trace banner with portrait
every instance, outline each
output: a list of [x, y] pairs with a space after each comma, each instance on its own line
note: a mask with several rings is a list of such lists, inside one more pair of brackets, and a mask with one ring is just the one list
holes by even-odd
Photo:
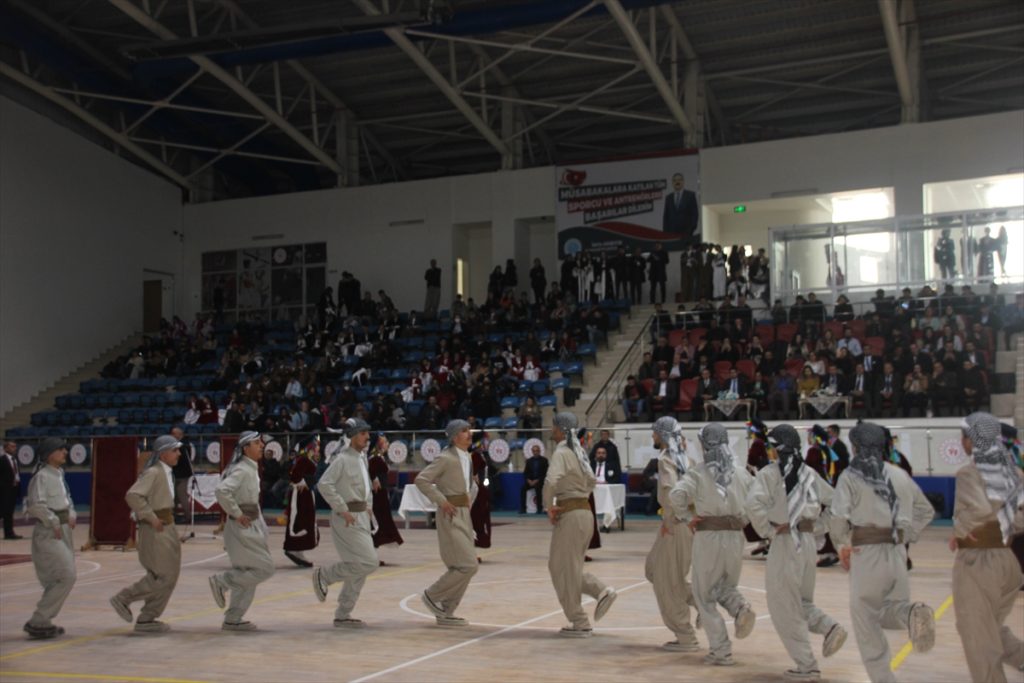
[[610, 252], [622, 246], [629, 250], [639, 246], [645, 252], [661, 241], [666, 251], [678, 251], [689, 244], [701, 241], [699, 190], [699, 154], [695, 153], [561, 167], [557, 169], [556, 225], [558, 232], [560, 258], [583, 251]]

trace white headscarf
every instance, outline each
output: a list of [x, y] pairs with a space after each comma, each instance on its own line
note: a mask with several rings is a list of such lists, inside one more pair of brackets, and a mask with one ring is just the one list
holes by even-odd
[[734, 458], [728, 440], [728, 432], [720, 423], [709, 423], [699, 431], [698, 436], [704, 452], [703, 457], [704, 463], [714, 478], [717, 490], [720, 496], [726, 499], [734, 474]]

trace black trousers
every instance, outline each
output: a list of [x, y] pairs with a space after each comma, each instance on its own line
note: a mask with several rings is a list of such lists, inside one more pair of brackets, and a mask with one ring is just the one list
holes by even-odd
[[17, 489], [11, 488], [0, 493], [0, 516], [3, 520], [3, 529], [5, 538], [15, 535], [14, 526], [14, 518], [17, 500]]
[[661, 280], [659, 281], [652, 281], [650, 285], [650, 303], [656, 303], [656, 294], [656, 289], [660, 288], [660, 299], [657, 303], [664, 303], [666, 298], [666, 280]]
[[532, 488], [536, 494], [537, 514], [543, 513], [543, 499], [542, 495], [543, 487], [543, 481], [539, 481], [537, 485], [532, 487], [525, 483], [524, 484], [521, 490], [520, 501], [520, 513], [526, 513], [526, 500], [527, 492]]

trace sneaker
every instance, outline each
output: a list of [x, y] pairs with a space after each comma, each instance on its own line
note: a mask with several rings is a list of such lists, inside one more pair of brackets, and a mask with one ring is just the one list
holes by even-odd
[[465, 627], [469, 625], [469, 622], [465, 619], [453, 616], [442, 615], [436, 617], [436, 622], [438, 626], [453, 627]]
[[593, 630], [588, 628], [577, 628], [569, 626], [561, 628], [558, 635], [561, 637], [572, 638], [590, 638], [593, 634]]
[[821, 674], [819, 670], [814, 670], [804, 671], [796, 669], [790, 669], [785, 671], [783, 675], [785, 679], [792, 680], [815, 681], [820, 680]]
[[908, 631], [911, 642], [915, 651], [923, 654], [933, 649], [935, 638], [935, 625], [934, 612], [928, 605], [919, 602], [914, 604], [911, 608], [908, 621]]
[[614, 588], [608, 587], [603, 590], [600, 595], [595, 609], [594, 618], [595, 622], [600, 621], [610, 608], [617, 598], [617, 593]]
[[737, 615], [734, 620], [735, 638], [742, 639], [750, 635], [756, 623], [756, 614], [748, 607], [744, 607]]
[[365, 627], [365, 623], [361, 620], [353, 618], [348, 618], [344, 619], [335, 619], [332, 625], [336, 628], [361, 629]]
[[690, 638], [680, 637], [673, 641], [666, 642], [662, 645], [662, 649], [672, 652], [689, 653], [700, 651], [700, 646], [695, 636]]
[[836, 565], [839, 561], [837, 556], [829, 554], [818, 561], [816, 565], [819, 568], [827, 568]]
[[312, 582], [315, 595], [320, 602], [325, 602], [328, 592], [328, 587], [322, 576], [322, 568], [318, 567], [314, 569], [312, 576]]
[[701, 660], [706, 664], [717, 666], [734, 666], [736, 663], [731, 654], [729, 655], [722, 656], [709, 653]]
[[211, 575], [208, 580], [213, 598], [217, 606], [222, 609], [226, 607], [225, 592], [224, 587], [217, 578], [216, 575]]
[[442, 606], [437, 603], [424, 591], [421, 595], [421, 599], [423, 603], [433, 615], [439, 619], [447, 616]]
[[253, 631], [257, 630], [257, 626], [253, 623], [249, 621], [233, 622], [224, 621], [222, 625], [222, 630], [229, 631], [236, 631], [240, 632], [247, 631]]
[[834, 624], [828, 632], [825, 637], [822, 648], [822, 653], [823, 657], [828, 658], [840, 650], [846, 641], [847, 637], [847, 633], [843, 627], [838, 624]]
[[40, 639], [51, 639], [63, 634], [65, 629], [53, 625], [44, 627], [34, 626], [28, 623], [23, 626], [23, 630], [28, 634], [29, 639], [33, 640]]
[[129, 623], [132, 623], [134, 619], [130, 607], [121, 601], [117, 596], [112, 596], [109, 601], [115, 612], [125, 621]]
[[155, 620], [154, 621], [144, 622], [138, 622], [135, 624], [134, 631], [142, 633], [164, 633], [170, 631], [171, 627], [166, 623]]

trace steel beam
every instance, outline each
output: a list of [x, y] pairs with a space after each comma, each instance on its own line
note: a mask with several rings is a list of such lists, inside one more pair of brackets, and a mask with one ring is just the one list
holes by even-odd
[[916, 31], [916, 26], [901, 26], [899, 14], [909, 7], [910, 0], [878, 0], [883, 27], [897, 85], [903, 108], [901, 117], [903, 122], [913, 122], [920, 119], [919, 79], [910, 64], [915, 59], [911, 54], [909, 43], [904, 34]]
[[[628, 112], [628, 111], [596, 107], [585, 105], [579, 105], [569, 107], [573, 110], [615, 117], [640, 120], [666, 124], [676, 123], [674, 119], [670, 117]], [[555, 102], [512, 97], [490, 93], [486, 94], [468, 91], [464, 95], [471, 97], [485, 97], [499, 101], [507, 101], [528, 106], [534, 106], [552, 109], [561, 109], [567, 106], [566, 103]], [[584, 98], [590, 95], [589, 92]]]
[[139, 137], [131, 137], [127, 139], [133, 143], [141, 143], [218, 154], [229, 154], [242, 157], [260, 159], [315, 166], [322, 165], [317, 160], [247, 152], [236, 151], [231, 148], [222, 148], [161, 140]]
[[[206, 57], [197, 55], [188, 57], [195, 64], [225, 85], [237, 95], [248, 103], [268, 121], [278, 128], [324, 166], [336, 173], [341, 173], [341, 168], [335, 160], [299, 131], [272, 107], [247, 88], [237, 79], [215, 62]], [[168, 40], [177, 39], [176, 34], [128, 0], [107, 0], [114, 6], [159, 37]]]
[[[662, 5], [658, 8], [671, 30], [673, 38], [677, 43], [687, 61], [698, 64], [699, 77], [702, 81], [703, 93], [710, 111], [715, 118], [722, 142], [727, 143], [729, 126], [719, 102], [707, 80], [698, 55], [674, 10], [668, 5]], [[675, 69], [672, 74], [675, 76]]]
[[155, 107], [162, 104], [163, 108], [246, 119], [253, 119], [264, 120], [263, 116], [246, 112], [242, 112], [186, 105], [136, 98], [77, 90], [68, 88], [53, 88], [55, 92], [93, 99], [106, 100]]
[[[291, 59], [284, 62], [295, 72], [314, 87], [321, 97], [328, 101], [337, 110], [343, 110], [352, 113], [351, 108], [298, 60]], [[399, 179], [406, 179], [410, 176], [404, 165], [382, 144], [372, 131], [366, 130], [364, 134], [366, 141], [370, 143], [391, 167]], [[260, 28], [258, 24], [242, 10], [235, 0], [215, 0], [250, 29]], [[275, 77], [277, 73], [277, 64], [274, 63]], [[276, 96], [280, 99], [279, 91]]]
[[[504, 142], [474, 110], [470, 105], [424, 54], [419, 51], [400, 29], [388, 28], [383, 31], [424, 73], [487, 141], [503, 156], [509, 154], [508, 146]], [[376, 16], [382, 14], [369, 0], [352, 0], [367, 15]]]
[[190, 192], [194, 192], [196, 188], [188, 179], [138, 145], [133, 141], [52, 88], [41, 83], [5, 63], [0, 62], [0, 74], [60, 106], [123, 148], [129, 151], [145, 163], [178, 185]]
[[[500, 48], [511, 53], [520, 52], [525, 52], [622, 65], [632, 65], [636, 63], [635, 59], [615, 57], [571, 51], [536, 47], [528, 43], [506, 43], [498, 41], [425, 31], [416, 29], [406, 29], [402, 32], [408, 36], [419, 37], [486, 47]], [[478, 77], [487, 68], [482, 68], [472, 73], [474, 78]], [[459, 85], [467, 84], [471, 79], [467, 77]]]
[[675, 121], [687, 135], [693, 136], [696, 130], [693, 124], [688, 118], [646, 45], [627, 13], [618, 0], [604, 0], [604, 4], [612, 17], [616, 20], [640, 61], [671, 113]]

